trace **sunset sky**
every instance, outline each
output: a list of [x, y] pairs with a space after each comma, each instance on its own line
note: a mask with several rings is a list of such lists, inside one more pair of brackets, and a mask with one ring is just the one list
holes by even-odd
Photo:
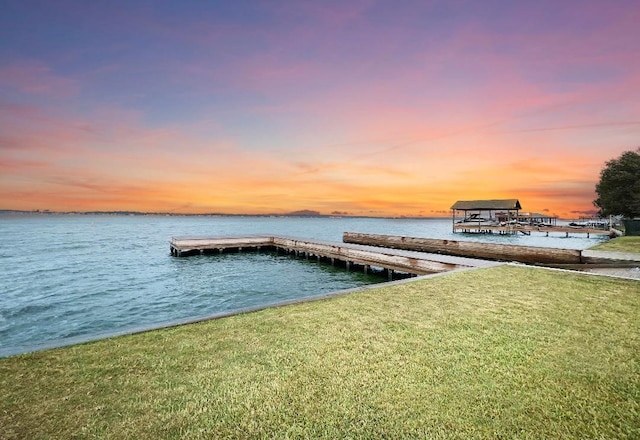
[[284, 213], [308, 208], [324, 214], [434, 216], [447, 215], [455, 200], [519, 198], [524, 210], [575, 218], [593, 211], [594, 187], [605, 162], [640, 146], [640, 3], [636, 0], [554, 0], [252, 1], [58, 1], [0, 0], [0, 209], [73, 211], [118, 210], [183, 213]]

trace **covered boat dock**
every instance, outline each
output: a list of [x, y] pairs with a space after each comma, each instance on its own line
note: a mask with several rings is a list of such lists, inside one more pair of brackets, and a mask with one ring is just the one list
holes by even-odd
[[[493, 227], [500, 226], [505, 227], [497, 232], [502, 233], [513, 233], [510, 226], [514, 225], [517, 220], [519, 213], [522, 207], [518, 199], [494, 199], [492, 200], [477, 200], [457, 201], [451, 208], [452, 212], [453, 232], [478, 232], [487, 233], [493, 231]], [[457, 216], [460, 211], [463, 217], [459, 220]]]
[[567, 236], [571, 234], [602, 235], [612, 235], [612, 230], [592, 227], [577, 227], [570, 224], [566, 226], [557, 226], [557, 218], [539, 214], [521, 213], [522, 207], [518, 199], [496, 199], [492, 200], [479, 200], [457, 201], [451, 208], [452, 212], [453, 232], [472, 233], [495, 233], [503, 235], [521, 233], [528, 236], [533, 232], [544, 232], [547, 236], [552, 232], [563, 233]]

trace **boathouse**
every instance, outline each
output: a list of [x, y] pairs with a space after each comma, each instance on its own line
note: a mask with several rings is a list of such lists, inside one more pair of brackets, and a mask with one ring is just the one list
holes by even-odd
[[[497, 225], [501, 223], [508, 224], [513, 220], [518, 219], [518, 213], [522, 208], [518, 199], [496, 199], [492, 200], [480, 200], [458, 201], [451, 207], [452, 212], [453, 232], [466, 225], [472, 227], [479, 232], [485, 232], [482, 227], [488, 227]], [[458, 219], [458, 212], [462, 212], [462, 218]], [[461, 229], [466, 232], [466, 228]]]
[[500, 200], [483, 200], [457, 201], [451, 208], [453, 216], [455, 222], [457, 212], [460, 211], [464, 214], [462, 221], [477, 219], [481, 217], [487, 220], [497, 221], [499, 219], [494, 215], [500, 213], [501, 217], [506, 215], [508, 219], [513, 219], [518, 217], [518, 213], [522, 208], [518, 199], [502, 199]]

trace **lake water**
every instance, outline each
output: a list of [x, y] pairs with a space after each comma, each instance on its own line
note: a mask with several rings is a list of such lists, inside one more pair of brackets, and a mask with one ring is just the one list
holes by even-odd
[[272, 254], [246, 253], [173, 258], [169, 253], [169, 241], [172, 236], [202, 236], [264, 234], [340, 242], [344, 231], [462, 240], [488, 241], [523, 245], [581, 249], [595, 245], [598, 238], [568, 237], [474, 235], [452, 234], [450, 219], [307, 218], [283, 217], [74, 215], [34, 215], [2, 214], [0, 218], [1, 245], [0, 254], [0, 357], [46, 348], [65, 345], [162, 325], [314, 296], [383, 281], [380, 277], [334, 268], [329, 265]]

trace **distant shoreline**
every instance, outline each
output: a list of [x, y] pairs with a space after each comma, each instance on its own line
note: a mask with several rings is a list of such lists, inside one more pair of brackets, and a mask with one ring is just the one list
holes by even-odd
[[[123, 216], [162, 216], [185, 217], [244, 217], [267, 218], [273, 217], [282, 218], [327, 218], [378, 219], [395, 219], [418, 220], [449, 219], [452, 217], [447, 215], [437, 216], [384, 216], [362, 215], [334, 214], [323, 214], [312, 211], [298, 211], [287, 213], [250, 214], [220, 213], [215, 212], [207, 213], [188, 213], [166, 212], [121, 211], [78, 211], [22, 210], [0, 209], [0, 217], [4, 215], [32, 215], [36, 216], [41, 215], [88, 215]], [[557, 219], [561, 221], [570, 221], [577, 220], [579, 217], [565, 218], [558, 217]]]
[[305, 212], [299, 211], [287, 213], [247, 214], [221, 213], [183, 213], [161, 212], [123, 211], [64, 211], [34, 210], [30, 211], [24, 210], [17, 210], [5, 209], [0, 211], [0, 215], [20, 214], [21, 215], [118, 215], [141, 216], [165, 216], [188, 217], [204, 217], [208, 216], [225, 217], [281, 217], [314, 218], [352, 218], [407, 219], [417, 220], [440, 219], [450, 218], [447, 216], [376, 216], [358, 215], [336, 214], [323, 214], [315, 212]]

